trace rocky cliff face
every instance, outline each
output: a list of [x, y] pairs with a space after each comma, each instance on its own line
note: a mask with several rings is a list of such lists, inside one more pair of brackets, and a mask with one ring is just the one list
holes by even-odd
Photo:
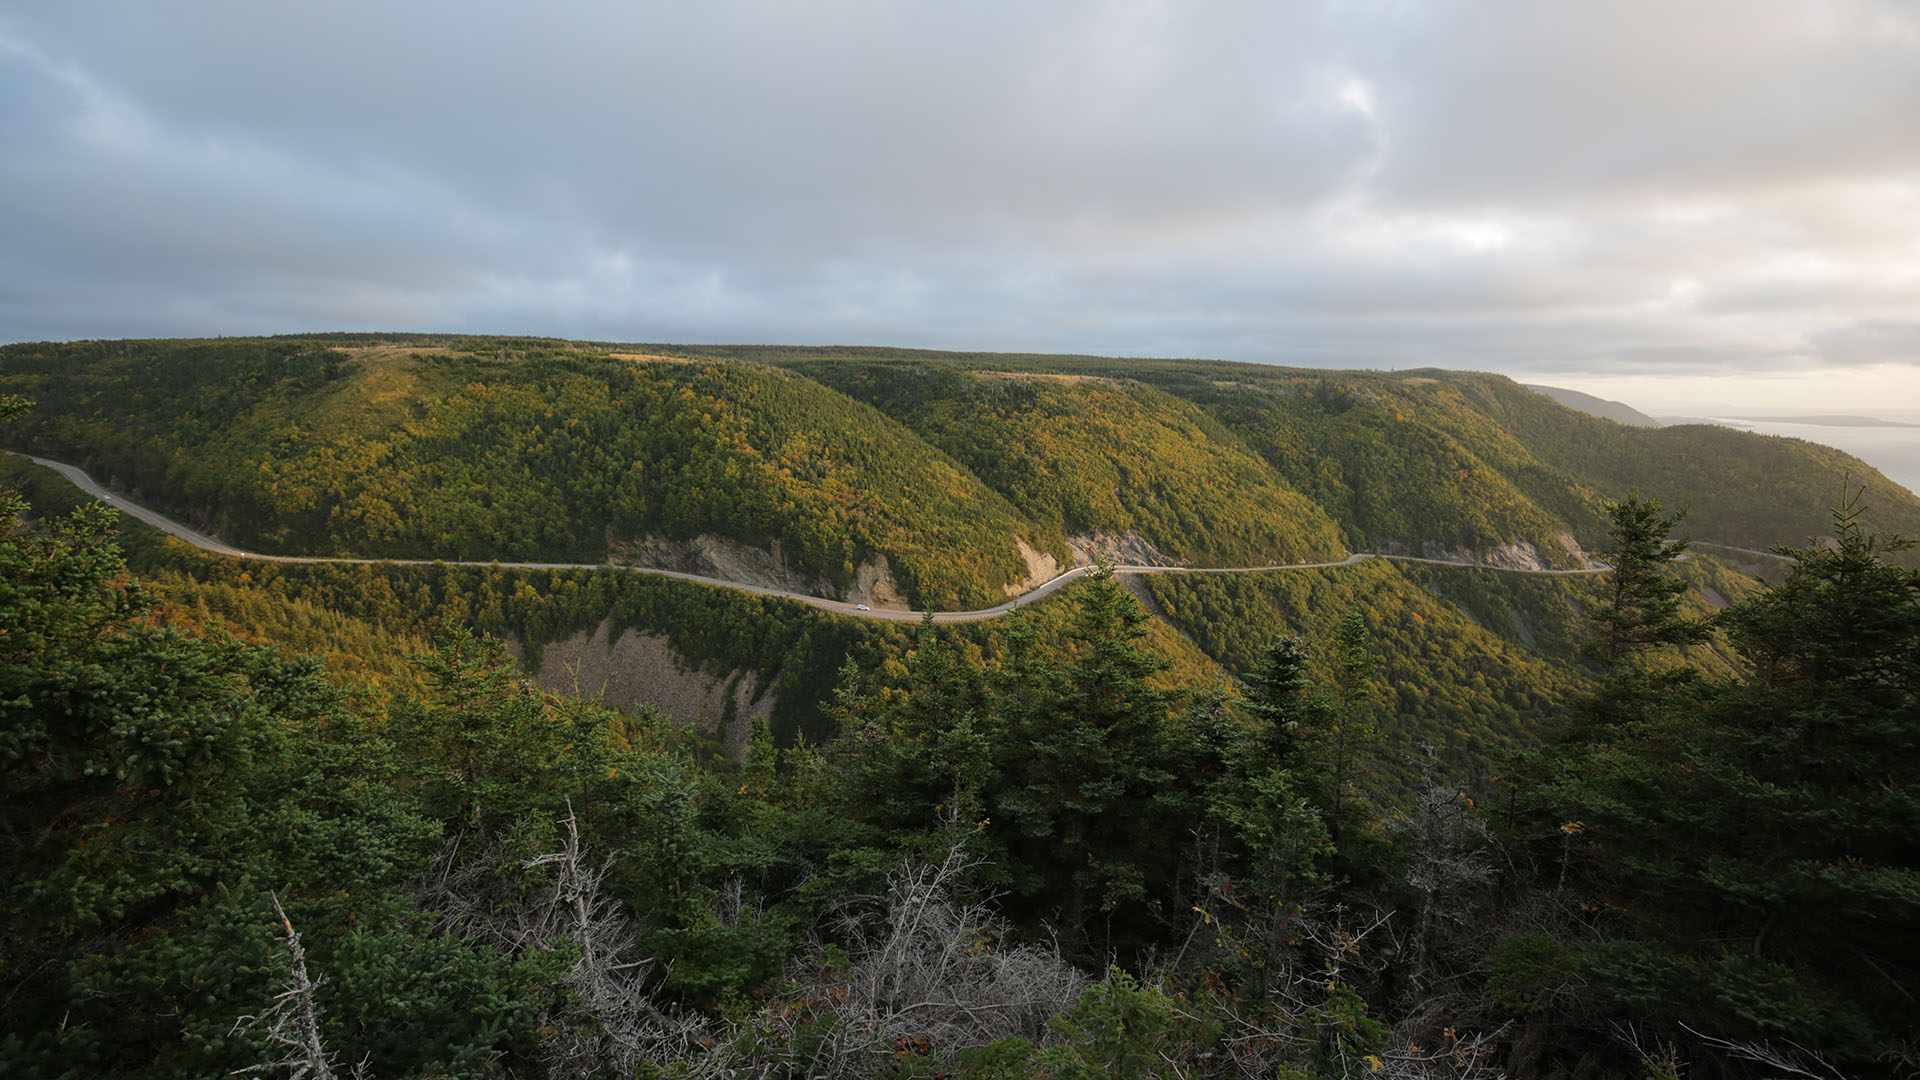
[[542, 690], [599, 699], [618, 709], [652, 706], [676, 724], [719, 738], [735, 760], [744, 760], [753, 717], [769, 717], [774, 704], [772, 689], [760, 687], [756, 671], [741, 669], [714, 675], [686, 662], [663, 637], [626, 630], [614, 636], [611, 620], [603, 620], [592, 634], [584, 632], [544, 647], [535, 680]]
[[1038, 551], [1023, 538], [1016, 537], [1014, 541], [1017, 550], [1027, 568], [1027, 574], [1024, 580], [1004, 586], [1003, 590], [1009, 597], [1020, 595], [1032, 588], [1052, 579], [1063, 570], [1055, 556]]
[[1076, 565], [1089, 565], [1104, 559], [1120, 565], [1168, 566], [1177, 564], [1136, 531], [1129, 530], [1124, 533], [1107, 533], [1097, 532], [1070, 537], [1068, 541], [1076, 556]]
[[1527, 540], [1514, 539], [1484, 551], [1448, 548], [1437, 541], [1423, 541], [1416, 545], [1397, 540], [1385, 540], [1378, 546], [1381, 554], [1412, 556], [1445, 562], [1513, 570], [1587, 569], [1597, 565], [1569, 532], [1557, 533], [1544, 547]]
[[877, 555], [856, 567], [852, 581], [843, 589], [826, 580], [796, 571], [788, 562], [777, 540], [764, 549], [715, 534], [701, 534], [689, 540], [676, 541], [655, 535], [613, 545], [613, 562], [688, 573], [888, 609], [907, 610], [910, 606], [884, 555]]

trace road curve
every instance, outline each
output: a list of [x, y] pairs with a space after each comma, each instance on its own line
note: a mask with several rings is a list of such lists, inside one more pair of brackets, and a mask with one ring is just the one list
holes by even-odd
[[[898, 622], [918, 622], [925, 616], [919, 610], [863, 609], [852, 603], [751, 584], [662, 569], [604, 563], [595, 564], [264, 555], [232, 547], [105, 489], [80, 467], [32, 455], [25, 455], [37, 464], [52, 469], [90, 495], [147, 524], [208, 552], [241, 559], [288, 564], [438, 565], [551, 570], [617, 570], [647, 574], [801, 602], [836, 614]], [[1115, 565], [1116, 574], [1182, 574], [1247, 573], [1328, 568], [1351, 565], [1373, 558], [1544, 575], [1588, 575], [1608, 571], [1607, 566], [1568, 570], [1532, 570], [1401, 555], [1357, 553], [1336, 561], [1225, 568], [1134, 565]], [[936, 623], [981, 621], [1006, 615], [1022, 605], [1038, 600], [1076, 579], [1099, 570], [1097, 566], [1077, 566], [1000, 605], [978, 610], [932, 613]]]

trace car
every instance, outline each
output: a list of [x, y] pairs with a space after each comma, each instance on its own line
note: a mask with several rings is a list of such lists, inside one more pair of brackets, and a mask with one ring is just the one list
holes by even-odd
[[862, 603], [856, 605], [856, 610], [864, 612], [870, 610], [869, 605]]

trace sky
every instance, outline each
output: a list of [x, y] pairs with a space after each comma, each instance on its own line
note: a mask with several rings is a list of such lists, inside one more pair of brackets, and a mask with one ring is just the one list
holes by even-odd
[[1920, 5], [1908, 0], [1610, 0], [1606, 3], [1410, 0], [1152, 2], [857, 0], [499, 2], [174, 0], [161, 4], [70, 0], [0, 7], [0, 341], [380, 330], [531, 334], [626, 342], [835, 344], [1215, 358], [1320, 367], [1474, 369], [1570, 387], [1655, 410], [1704, 403], [1751, 407], [1920, 407]]

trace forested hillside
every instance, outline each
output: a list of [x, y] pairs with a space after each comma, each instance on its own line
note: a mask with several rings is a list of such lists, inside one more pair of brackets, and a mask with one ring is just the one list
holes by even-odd
[[[1837, 451], [1716, 428], [1632, 429], [1573, 412], [1501, 378], [1457, 373], [1320, 372], [1209, 362], [804, 349], [588, 345], [551, 341], [340, 335], [296, 339], [22, 345], [0, 350], [0, 386], [39, 399], [8, 437], [16, 446], [70, 459], [239, 545], [269, 552], [642, 563], [867, 600], [940, 608], [990, 605], [1031, 578], [1101, 551], [1125, 561], [1241, 566], [1336, 559], [1347, 550], [1401, 551], [1511, 566], [1580, 566], [1605, 533], [1604, 502], [1635, 487], [1690, 510], [1687, 533], [1745, 548], [1801, 541], [1828, 528], [1822, 515], [1850, 474], [1866, 483], [1864, 525], [1920, 532], [1920, 503]], [[875, 633], [770, 601], [620, 575], [423, 567], [246, 567], [163, 550], [135, 557], [178, 598], [176, 619], [329, 652], [334, 667], [384, 681], [401, 677], [391, 642], [420, 642], [445, 621], [510, 638], [537, 671], [544, 646], [594, 632], [650, 634], [699, 677], [724, 683], [750, 672], [780, 740], [825, 734], [823, 691], [849, 650], [869, 669], [881, 662]], [[1392, 691], [1372, 705], [1389, 749], [1377, 783], [1406, 791], [1426, 745], [1473, 774], [1536, 737], [1538, 703], [1587, 679], [1573, 647], [1582, 583], [1473, 578], [1467, 572], [1375, 566], [1251, 577], [1141, 579], [1191, 673], [1213, 662], [1240, 676], [1276, 631], [1325, 636], [1343, 612], [1358, 609], [1375, 635]], [[1699, 602], [1736, 600], [1744, 585], [1723, 580]]]
[[[424, 652], [435, 634], [450, 626], [475, 630], [514, 644], [529, 672], [541, 669], [544, 649], [607, 625], [613, 634], [629, 631], [661, 637], [690, 672], [720, 681], [750, 671], [768, 699], [770, 732], [781, 745], [830, 738], [833, 726], [824, 706], [847, 658], [868, 671], [896, 665], [914, 634], [898, 624], [833, 616], [791, 601], [616, 570], [532, 570], [504, 567], [362, 563], [288, 564], [237, 560], [192, 549], [130, 518], [119, 521], [129, 561], [149, 581], [158, 602], [158, 616], [171, 626], [221, 632], [327, 659], [330, 675], [345, 688], [418, 688], [417, 671], [407, 657]], [[16, 458], [0, 458], [0, 490], [22, 490], [47, 514], [68, 514], [91, 502], [60, 477]], [[1150, 643], [1173, 664], [1169, 675], [1187, 686], [1207, 683], [1218, 671], [1212, 661], [1173, 627], [1161, 621], [1149, 627]], [[1056, 644], [1070, 605], [1063, 595], [1023, 608], [1036, 635]], [[939, 632], [976, 650], [1004, 631], [994, 623], [944, 625]]]
[[842, 361], [806, 366], [808, 375], [882, 410], [963, 463], [1033, 520], [1047, 524], [1050, 536], [1136, 536], [1148, 546], [1141, 554], [1194, 565], [1256, 565], [1337, 558], [1342, 546], [1338, 528], [1322, 508], [1301, 495], [1213, 418], [1195, 406], [1133, 381], [1113, 378]]
[[637, 554], [652, 540], [689, 541], [706, 533], [777, 551], [778, 567], [823, 590], [846, 587], [866, 561], [883, 555], [908, 597], [946, 607], [993, 602], [1028, 574], [1013, 541], [1028, 529], [1008, 505], [956, 464], [880, 415], [814, 383], [755, 365], [640, 361], [542, 348], [517, 350], [504, 362], [479, 351], [373, 349], [343, 352], [308, 342], [15, 347], [4, 355], [1, 384], [39, 399], [21, 438], [50, 454], [80, 459], [158, 505], [201, 520], [234, 543], [267, 552], [592, 562]]
[[[553, 341], [338, 335], [296, 339], [24, 345], [0, 349], [0, 386], [39, 398], [12, 426], [11, 444], [71, 460], [234, 543], [266, 552], [649, 564], [871, 601], [939, 608], [987, 606], [1034, 576], [1102, 551], [1126, 561], [1242, 566], [1336, 559], [1346, 550], [1400, 551], [1510, 566], [1580, 566], [1605, 533], [1604, 502], [1636, 488], [1691, 509], [1684, 531], [1741, 548], [1800, 542], [1830, 529], [1823, 515], [1849, 474], [1865, 482], [1863, 525], [1920, 532], [1920, 503], [1846, 456], [1805, 444], [1713, 428], [1632, 429], [1571, 411], [1499, 377], [1456, 373], [1319, 372], [1212, 362], [803, 349], [589, 345]], [[539, 671], [544, 647], [598, 632], [647, 634], [698, 679], [735, 685], [747, 674], [779, 741], [827, 735], [824, 694], [846, 654], [875, 670], [899, 636], [766, 600], [620, 574], [441, 567], [241, 566], [157, 547], [136, 549], [136, 565], [167, 587], [176, 620], [326, 652], [336, 670], [387, 683], [405, 677], [397, 657], [448, 623], [503, 636]], [[1486, 775], [1501, 752], [1537, 741], [1541, 702], [1590, 680], [1574, 647], [1585, 584], [1380, 565], [1249, 577], [1143, 578], [1137, 586], [1167, 620], [1153, 631], [1196, 680], [1212, 663], [1243, 676], [1275, 632], [1326, 639], [1344, 612], [1358, 611], [1371, 631], [1390, 690], [1368, 706], [1388, 749], [1370, 784], [1409, 791], [1425, 746], [1468, 775]], [[1750, 587], [1700, 561], [1698, 603], [1725, 604]]]
[[[1438, 761], [1457, 777], [1482, 787], [1510, 753], [1538, 745], [1555, 702], [1592, 688], [1594, 676], [1582, 655], [1597, 584], [1593, 579], [1518, 575], [1483, 569], [1374, 561], [1347, 567], [1240, 575], [1166, 575], [1141, 578], [1161, 614], [1238, 678], [1254, 670], [1276, 633], [1298, 634], [1312, 641], [1333, 641], [1343, 620], [1357, 616], [1369, 633], [1379, 691], [1363, 710], [1363, 718], [1380, 743], [1362, 787], [1379, 793], [1416, 790], [1423, 762]], [[1677, 572], [1690, 585], [1685, 609], [1704, 618], [1715, 606], [1751, 595], [1757, 582], [1710, 559], [1693, 559]], [[1724, 653], [1702, 646], [1685, 652], [1683, 659], [1705, 671], [1725, 675], [1734, 670]], [[1335, 657], [1323, 648], [1310, 653], [1311, 670], [1323, 680], [1334, 677]]]
[[[83, 500], [68, 514], [0, 497], [0, 888], [11, 916], [0, 933], [0, 1072], [26, 1077], [370, 1074], [383, 1076], [1352, 1077], [1910, 1075], [1920, 1064], [1910, 987], [1920, 975], [1920, 873], [1910, 840], [1920, 825], [1920, 573], [1887, 562], [1904, 545], [1864, 531], [1851, 505], [1828, 519], [1835, 546], [1795, 550], [1780, 584], [1765, 590], [1684, 554], [1661, 507], [1636, 499], [1604, 507], [1611, 573], [1594, 582], [1373, 563], [1301, 574], [1151, 578], [1151, 599], [1243, 676], [1229, 684], [1191, 666], [1118, 580], [1104, 573], [998, 624], [903, 629], [617, 571], [527, 572], [477, 567], [279, 566], [208, 557], [136, 532], [134, 550], [176, 576], [156, 587], [124, 572], [106, 507]], [[840, 656], [818, 692], [821, 736], [782, 748], [762, 729], [736, 764], [652, 714], [536, 692], [477, 623], [551, 640], [612, 608], [673, 634], [690, 656]], [[340, 627], [450, 617], [381, 692], [344, 691], [315, 663], [182, 625], [180, 597], [208, 602], [291, 600], [295, 612], [358, 611]], [[1536, 721], [1531, 744], [1471, 778], [1432, 758], [1402, 790], [1377, 786], [1411, 683], [1465, 711], [1492, 699]], [[1311, 636], [1247, 633], [1260, 620], [1306, 624]]]
[[1910, 535], [1920, 533], [1920, 500], [1865, 463], [1838, 450], [1796, 439], [1760, 435], [1712, 425], [1680, 425], [1651, 429], [1630, 427], [1567, 410], [1496, 376], [1473, 376], [1460, 379], [1460, 392], [1474, 409], [1502, 428], [1544, 465], [1571, 473], [1614, 499], [1635, 488], [1667, 505], [1688, 508], [1685, 530], [1701, 538], [1764, 551], [1778, 544], [1797, 545], [1814, 536], [1833, 537], [1827, 511], [1843, 499], [1850, 485], [1861, 489], [1862, 526]]
[[[630, 631], [662, 640], [695, 681], [727, 683], [750, 671], [778, 743], [830, 738], [834, 727], [825, 705], [844, 659], [872, 672], [896, 662], [910, 637], [895, 625], [831, 616], [797, 603], [606, 569], [566, 571], [490, 567], [261, 563], [208, 555], [126, 520], [132, 563], [154, 583], [168, 619], [325, 656], [342, 685], [406, 683], [412, 667], [404, 661], [445, 625], [473, 628], [515, 643], [529, 672], [542, 670], [546, 646], [578, 640], [605, 625], [609, 638]], [[1578, 649], [1592, 579], [1519, 575], [1479, 569], [1376, 561], [1348, 567], [1231, 575], [1141, 575], [1133, 586], [1162, 618], [1149, 624], [1150, 641], [1184, 685], [1199, 686], [1247, 673], [1275, 634], [1294, 633], [1325, 643], [1348, 612], [1356, 612], [1370, 632], [1383, 690], [1366, 708], [1382, 744], [1360, 784], [1376, 792], [1414, 790], [1428, 748], [1461, 777], [1486, 778], [1506, 750], [1539, 744], [1543, 711], [1554, 696], [1592, 684]], [[0, 463], [0, 484], [21, 484], [39, 504], [64, 513], [87, 501], [60, 477], [14, 460]], [[1751, 592], [1753, 580], [1702, 558], [1686, 565], [1699, 606]], [[1070, 592], [1023, 608], [1044, 640], [1057, 637]], [[984, 647], [1003, 631], [992, 622], [941, 627], [938, 635]], [[742, 737], [723, 714], [710, 735]], [[1316, 646], [1311, 660], [1326, 675], [1328, 656]], [[658, 672], [641, 679], [671, 694]]]
[[1847, 476], [1866, 486], [1867, 526], [1920, 532], [1920, 501], [1851, 457], [1809, 444], [1716, 428], [1633, 429], [1566, 409], [1501, 377], [1456, 373], [1321, 372], [1214, 362], [756, 348], [588, 345], [552, 341], [338, 336], [294, 339], [22, 345], [0, 349], [0, 388], [40, 402], [10, 437], [17, 447], [68, 458], [237, 544], [266, 552], [638, 563], [734, 573], [826, 594], [941, 608], [984, 606], [1085, 552], [1214, 566], [1314, 561], [1348, 550], [1399, 551], [1502, 565], [1578, 566], [1605, 531], [1600, 506], [1635, 489], [1692, 510], [1686, 528], [1700, 538], [1757, 550], [1819, 534]]

